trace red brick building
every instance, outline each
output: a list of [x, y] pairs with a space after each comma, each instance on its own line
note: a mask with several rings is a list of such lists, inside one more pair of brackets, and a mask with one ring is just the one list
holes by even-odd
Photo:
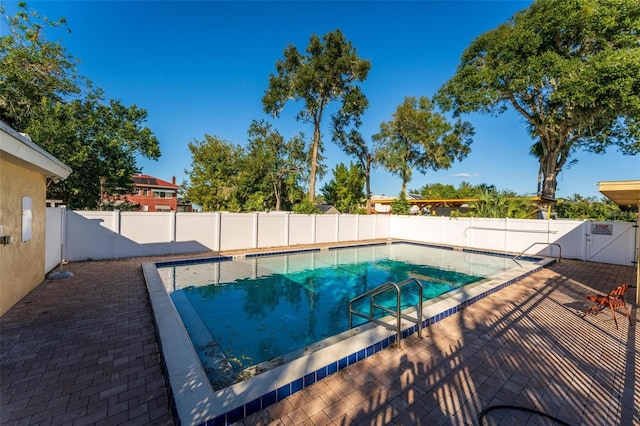
[[175, 183], [175, 177], [172, 177], [172, 182], [168, 182], [149, 175], [141, 174], [136, 174], [131, 177], [134, 184], [134, 189], [132, 194], [126, 194], [127, 201], [140, 205], [139, 211], [160, 212], [177, 211], [178, 197], [177, 191], [181, 187]]

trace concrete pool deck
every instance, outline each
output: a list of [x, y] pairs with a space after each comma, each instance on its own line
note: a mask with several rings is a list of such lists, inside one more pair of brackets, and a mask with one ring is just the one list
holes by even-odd
[[[269, 424], [477, 424], [477, 415], [488, 406], [512, 404], [534, 408], [574, 425], [640, 424], [640, 361], [636, 306], [632, 307], [633, 326], [619, 313], [617, 331], [609, 311], [583, 319], [576, 313], [587, 308], [584, 296], [594, 291], [608, 292], [616, 283], [629, 282], [636, 286], [634, 267], [563, 260], [510, 286], [425, 329], [422, 341], [413, 336], [403, 341], [403, 350], [387, 349], [337, 373], [243, 420], [246, 425]], [[65, 280], [46, 280], [0, 319], [0, 424], [17, 424], [133, 424], [173, 425], [141, 263], [187, 257], [183, 255], [108, 261], [76, 262], [64, 266], [75, 275]], [[488, 423], [544, 424], [544, 419], [514, 410], [496, 410], [487, 414]], [[213, 253], [200, 253], [196, 257], [208, 257]]]

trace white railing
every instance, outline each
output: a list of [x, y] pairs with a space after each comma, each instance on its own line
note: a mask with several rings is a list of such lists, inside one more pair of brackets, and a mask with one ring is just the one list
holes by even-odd
[[[562, 246], [562, 257], [632, 266], [635, 259], [637, 237], [633, 222], [606, 222], [607, 233], [596, 227], [597, 222], [566, 220], [535, 220], [373, 215], [303, 215], [277, 212], [269, 213], [175, 213], [66, 211], [65, 259], [71, 261], [94, 259], [113, 259], [129, 257], [288, 246], [306, 244], [371, 240], [376, 239], [403, 239], [438, 244], [519, 253], [534, 245], [526, 254], [556, 255], [553, 243]], [[64, 211], [50, 207], [47, 212], [47, 267], [55, 266], [54, 259], [60, 259], [60, 246], [55, 240], [55, 235], [60, 233], [59, 221], [51, 210]]]

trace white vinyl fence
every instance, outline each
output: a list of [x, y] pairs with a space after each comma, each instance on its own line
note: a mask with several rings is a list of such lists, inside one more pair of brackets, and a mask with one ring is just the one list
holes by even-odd
[[64, 213], [66, 209], [60, 208], [46, 208], [45, 251], [45, 274], [53, 269], [60, 264], [62, 257], [63, 229]]
[[[66, 211], [65, 259], [71, 261], [94, 259], [111, 259], [141, 256], [259, 248], [333, 242], [362, 241], [377, 239], [400, 239], [453, 246], [459, 246], [507, 252], [558, 256], [561, 245], [562, 257], [575, 259], [633, 266], [638, 241], [637, 230], [633, 223], [560, 220], [535, 220], [373, 215], [303, 215], [277, 212], [267, 213], [175, 213]], [[53, 252], [60, 249], [60, 245], [48, 240], [60, 230], [55, 218], [49, 221], [50, 210], [65, 211], [57, 208], [49, 208], [47, 214], [47, 265], [60, 257]]]
[[340, 242], [389, 238], [389, 216], [333, 215], [301, 215], [286, 213], [159, 213], [104, 211], [68, 211], [66, 215], [68, 231], [66, 235], [65, 259], [71, 261], [94, 259], [111, 259], [155, 255], [270, 247], [331, 242]]

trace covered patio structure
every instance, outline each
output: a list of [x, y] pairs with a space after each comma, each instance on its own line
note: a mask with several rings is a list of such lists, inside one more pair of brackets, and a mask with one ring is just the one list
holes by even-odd
[[[640, 212], [640, 180], [630, 180], [628, 181], [611, 181], [599, 182], [599, 191], [608, 198], [624, 209], [634, 209]], [[638, 261], [640, 258], [640, 214], [637, 219], [636, 234], [636, 254], [635, 258], [636, 276], [636, 282], [640, 283], [640, 268]], [[640, 285], [637, 285], [635, 299], [636, 305], [640, 304]]]

